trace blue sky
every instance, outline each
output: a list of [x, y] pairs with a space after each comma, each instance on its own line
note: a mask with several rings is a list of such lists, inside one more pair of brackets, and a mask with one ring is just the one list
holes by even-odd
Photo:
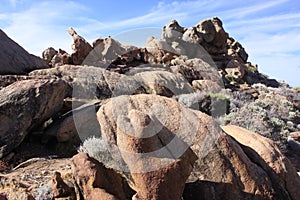
[[[285, 81], [293, 86], [300, 86], [300, 0], [269, 0], [265, 1], [253, 0], [232, 1], [218, 0], [198, 0], [184, 1], [160, 0], [102, 1], [88, 1], [42, 0], [38, 1], [30, 0], [0, 0], [0, 28], [29, 52], [40, 56], [43, 50], [50, 46], [64, 49], [71, 53], [72, 38], [67, 33], [68, 27], [72, 26], [76, 31], [90, 42], [99, 37], [103, 38], [112, 35], [125, 42], [146, 40], [146, 36], [160, 36], [160, 29], [172, 19], [176, 19], [182, 26], [189, 27], [194, 25], [205, 18], [216, 16], [222, 19], [226, 31], [243, 45], [250, 56], [249, 61], [258, 64], [260, 71], [272, 77]], [[119, 34], [127, 31], [133, 35], [128, 41], [124, 40], [124, 34]]]

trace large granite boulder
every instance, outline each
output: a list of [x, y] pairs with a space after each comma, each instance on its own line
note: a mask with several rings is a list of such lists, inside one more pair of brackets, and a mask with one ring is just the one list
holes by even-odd
[[33, 80], [25, 80], [16, 82], [2, 89], [0, 93], [0, 146], [0, 158], [7, 154], [20, 144], [28, 133], [34, 128], [35, 128], [50, 118], [62, 108], [65, 94], [66, 86], [65, 82], [61, 80], [51, 79], [47, 80], [43, 79]]
[[70, 27], [68, 30], [69, 33], [72, 37], [74, 41], [73, 45], [72, 43], [72, 48], [74, 52], [71, 56], [71, 64], [80, 65], [82, 64], [86, 57], [90, 52], [92, 50], [92, 46], [82, 37], [78, 35], [74, 29]]
[[[101, 128], [102, 143], [101, 148], [106, 148], [105, 152], [100, 151], [99, 161], [108, 166], [122, 172], [132, 187], [137, 193], [134, 198], [145, 198], [161, 199], [157, 196], [164, 196], [164, 199], [179, 199], [182, 191], [182, 179], [187, 181], [183, 195], [184, 199], [236, 199], [296, 199], [299, 178], [289, 162], [271, 142], [255, 133], [246, 134], [247, 130], [239, 129], [240, 133], [246, 140], [241, 139], [234, 135], [235, 139], [225, 134], [214, 120], [206, 114], [185, 108], [174, 100], [158, 96], [140, 94], [142, 95], [123, 96], [112, 98], [100, 108], [97, 115]], [[165, 187], [163, 183], [169, 183], [169, 180], [173, 180], [173, 187]], [[193, 163], [190, 171], [186, 171], [189, 164]], [[153, 180], [149, 177], [160, 177]], [[168, 195], [163, 192], [170, 193], [175, 196]], [[180, 179], [177, 174], [183, 174]], [[254, 143], [259, 146], [256, 150]], [[190, 172], [189, 179], [185, 179]], [[147, 184], [150, 178], [152, 183]], [[228, 132], [232, 136], [230, 128]], [[248, 134], [252, 137], [243, 136]], [[295, 185], [290, 183], [294, 180]], [[193, 158], [197, 158], [194, 163]], [[147, 188], [142, 186], [146, 184]], [[158, 180], [157, 184], [154, 180]]]
[[99, 199], [112, 200], [125, 200], [125, 193], [124, 188], [126, 188], [126, 184], [124, 187], [124, 182], [122, 176], [114, 170], [106, 168], [103, 164], [99, 163], [98, 161], [84, 153], [80, 153], [76, 155], [71, 159], [75, 179], [83, 195], [84, 199], [95, 200]]
[[[193, 153], [184, 139], [193, 138], [193, 134], [189, 135], [190, 131], [184, 128], [190, 123], [197, 123], [195, 116], [192, 111], [189, 111], [174, 100], [154, 95], [142, 95], [122, 96], [111, 99], [101, 107], [97, 114], [101, 129], [103, 141], [110, 147], [108, 150], [111, 154], [107, 153], [102, 156], [103, 160], [99, 161], [112, 168], [122, 172], [126, 177], [131, 187], [137, 192], [133, 199], [180, 199], [184, 188], [185, 182], [192, 169], [192, 166], [196, 159], [196, 155]], [[107, 158], [104, 158], [106, 154]]]
[[0, 52], [0, 74], [25, 74], [35, 69], [48, 68], [48, 66], [46, 62], [45, 62], [40, 58], [36, 56], [30, 54], [10, 38], [0, 29], [0, 47], [1, 45]]

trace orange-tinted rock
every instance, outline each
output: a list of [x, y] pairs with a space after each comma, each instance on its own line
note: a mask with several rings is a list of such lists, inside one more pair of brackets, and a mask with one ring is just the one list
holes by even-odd
[[92, 47], [83, 37], [79, 36], [73, 28], [69, 28], [68, 30], [69, 34], [73, 37], [74, 42], [72, 46], [72, 48], [74, 52], [71, 56], [72, 62], [72, 64], [79, 65], [81, 65], [86, 57], [90, 52], [92, 49]]
[[125, 200], [125, 195], [123, 189], [123, 183], [121, 175], [111, 169], [106, 168], [103, 164], [100, 163], [96, 160], [90, 157], [85, 153], [79, 153], [72, 158], [73, 168], [75, 179], [80, 188], [81, 192], [82, 192], [85, 199], [94, 200], [98, 199], [103, 195], [107, 199], [114, 199]]
[[289, 134], [289, 137], [294, 139], [296, 141], [300, 143], [300, 131], [296, 132], [293, 132]]
[[71, 191], [70, 187], [66, 184], [62, 178], [60, 173], [56, 171], [52, 177], [52, 183], [53, 197], [56, 198], [67, 197], [71, 196], [72, 191]]
[[262, 168], [266, 172], [272, 183], [272, 185], [276, 193], [276, 195], [284, 197], [297, 200], [300, 195], [300, 178], [288, 159], [281, 153], [279, 149], [274, 143], [274, 142], [256, 133], [250, 131], [241, 127], [232, 125], [222, 127], [225, 132], [231, 136], [238, 142], [241, 144], [244, 151], [252, 161]]
[[[133, 95], [131, 96], [122, 96], [113, 98], [101, 107], [97, 114], [101, 128], [103, 140], [112, 145], [114, 147], [109, 151], [117, 153], [111, 156], [115, 159], [115, 168], [119, 169], [125, 173], [130, 173], [130, 178], [127, 177], [132, 188], [137, 192], [133, 199], [180, 199], [181, 197], [185, 182], [191, 171], [193, 164], [197, 158], [182, 138], [188, 137], [188, 130], [177, 132], [181, 125], [184, 127], [190, 118], [193, 113], [185, 108], [174, 100], [154, 95]], [[172, 112], [172, 116], [167, 114]], [[121, 104], [126, 106], [119, 107]], [[101, 161], [105, 163], [105, 159]]]
[[[271, 181], [265, 172], [249, 159], [237, 142], [225, 134], [220, 134], [216, 141], [215, 146], [207, 149], [207, 155], [197, 161], [195, 165], [189, 181], [186, 185], [185, 191], [183, 196], [187, 199], [199, 199], [199, 197], [203, 197], [203, 199], [219, 199], [217, 200], [226, 199], [273, 199], [275, 191], [273, 190]], [[198, 149], [191, 147], [196, 151]]]

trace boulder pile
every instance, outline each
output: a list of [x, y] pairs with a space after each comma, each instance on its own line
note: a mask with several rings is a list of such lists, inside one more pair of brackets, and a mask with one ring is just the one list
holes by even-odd
[[71, 27], [68, 31], [74, 40], [72, 53], [50, 47], [42, 53], [42, 59], [31, 55], [11, 40], [0, 30], [1, 44], [0, 61], [0, 199], [36, 199], [77, 200], [81, 199], [134, 200], [255, 199], [286, 199], [297, 200], [300, 196], [300, 151], [300, 90], [271, 79], [259, 72], [257, 66], [250, 63], [245, 49], [224, 30], [221, 19], [215, 17], [201, 21], [193, 27], [187, 28], [181, 26], [175, 19], [163, 27], [161, 38], [150, 37], [143, 48], [122, 44], [111, 37], [103, 39], [99, 38], [90, 44]]

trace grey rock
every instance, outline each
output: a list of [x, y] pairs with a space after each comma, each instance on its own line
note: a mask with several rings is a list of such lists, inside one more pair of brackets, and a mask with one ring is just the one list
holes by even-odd
[[52, 79], [46, 80], [25, 80], [16, 82], [1, 90], [0, 95], [0, 158], [8, 154], [22, 142], [25, 137], [31, 130], [50, 118], [63, 107], [63, 99], [65, 95], [66, 85], [64, 81]]
[[40, 58], [36, 56], [30, 54], [10, 38], [0, 29], [0, 47], [1, 45], [0, 52], [0, 74], [26, 74], [26, 73], [35, 69], [48, 68], [48, 65]]
[[49, 65], [51, 65], [51, 63], [50, 63], [52, 59], [58, 52], [59, 51], [57, 51], [52, 47], [51, 47], [47, 48], [47, 49], [43, 51], [42, 56], [44, 61]]

